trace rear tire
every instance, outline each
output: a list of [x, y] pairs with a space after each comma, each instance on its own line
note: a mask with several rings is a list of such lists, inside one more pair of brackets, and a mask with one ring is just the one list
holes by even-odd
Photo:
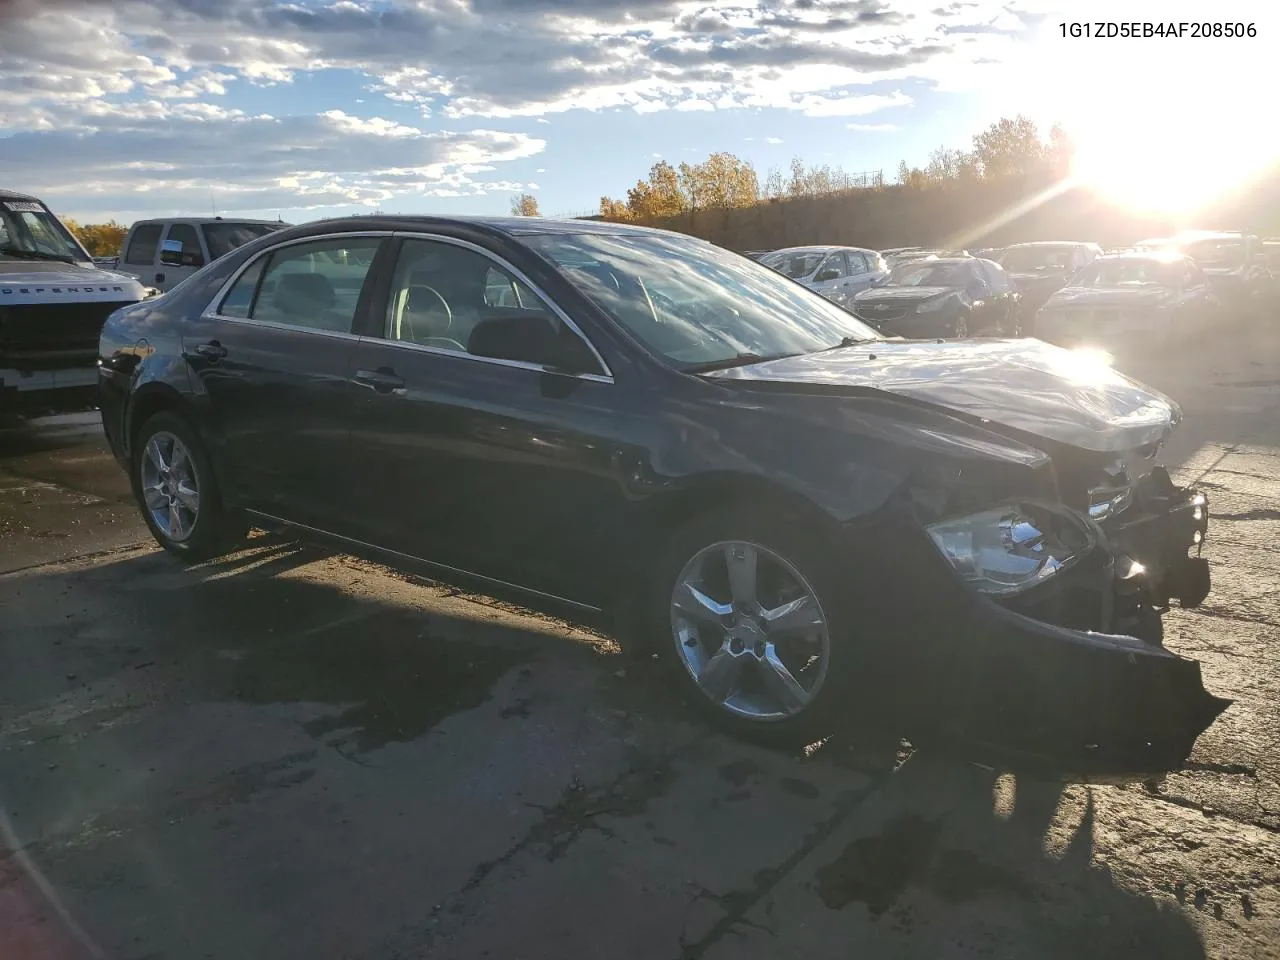
[[226, 511], [207, 450], [195, 429], [183, 416], [164, 410], [149, 418], [138, 431], [132, 452], [131, 481], [146, 524], [159, 545], [174, 555], [192, 563], [211, 559], [231, 552], [242, 544], [249, 531], [244, 517]]
[[739, 503], [697, 517], [673, 535], [659, 555], [657, 570], [641, 612], [651, 643], [689, 704], [717, 727], [736, 737], [788, 747], [802, 746], [831, 734], [854, 667], [853, 621], [841, 582], [836, 545], [806, 519], [788, 515], [766, 503]]

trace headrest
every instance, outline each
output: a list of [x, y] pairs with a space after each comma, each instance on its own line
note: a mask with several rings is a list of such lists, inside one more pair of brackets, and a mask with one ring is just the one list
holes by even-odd
[[273, 297], [273, 305], [285, 313], [302, 314], [314, 311], [322, 311], [333, 307], [336, 297], [334, 289], [328, 278], [321, 274], [311, 273], [289, 273], [281, 276], [277, 282]]

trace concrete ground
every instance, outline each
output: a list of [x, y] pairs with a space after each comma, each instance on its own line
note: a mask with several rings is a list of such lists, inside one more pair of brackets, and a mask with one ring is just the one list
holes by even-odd
[[778, 958], [1280, 957], [1280, 511], [1280, 337], [1275, 328], [1244, 328], [1117, 362], [1180, 399], [1188, 416], [1168, 458], [1211, 492], [1215, 516], [1209, 539], [1216, 588], [1204, 608], [1168, 615], [1169, 646], [1202, 660], [1207, 687], [1237, 701], [1199, 741], [1191, 765], [1158, 785], [1115, 787], [1038, 783], [919, 753], [904, 760], [850, 738], [797, 757], [746, 746], [710, 732], [674, 700], [652, 665], [624, 663], [606, 639], [489, 600], [409, 579], [372, 564], [263, 537], [229, 560], [186, 569], [152, 546], [92, 416], [71, 416], [0, 431], [0, 958], [580, 958], [667, 960]]

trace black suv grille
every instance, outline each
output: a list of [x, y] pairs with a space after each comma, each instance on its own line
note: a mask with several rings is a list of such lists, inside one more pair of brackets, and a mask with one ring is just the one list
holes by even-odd
[[92, 366], [97, 360], [99, 340], [107, 315], [133, 300], [106, 302], [15, 305], [0, 306], [0, 365], [29, 370], [66, 368], [72, 366]]

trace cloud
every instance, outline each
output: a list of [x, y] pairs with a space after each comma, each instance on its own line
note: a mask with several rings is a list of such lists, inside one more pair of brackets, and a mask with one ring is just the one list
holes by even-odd
[[112, 116], [91, 132], [70, 130], [16, 134], [4, 141], [5, 177], [65, 209], [74, 204], [77, 210], [118, 207], [122, 196], [130, 210], [179, 211], [206, 207], [212, 195], [221, 209], [246, 211], [276, 208], [313, 208], [349, 204], [377, 205], [399, 195], [454, 196], [524, 188], [524, 184], [476, 177], [497, 170], [495, 165], [538, 155], [546, 142], [520, 133], [478, 130], [465, 133], [429, 132], [382, 118], [362, 119], [334, 110], [307, 117], [250, 116], [230, 111], [174, 110], [161, 116], [122, 120]]
[[[568, 111], [629, 109], [638, 112], [780, 109], [814, 117], [861, 117], [911, 104], [900, 88], [909, 82], [977, 84], [1037, 20], [1022, 8], [1044, 0], [986, 0], [973, 4], [931, 0], [0, 0], [0, 166], [7, 182], [104, 202], [114, 190], [157, 210], [181, 207], [216, 186], [243, 203], [277, 203], [292, 191], [306, 203], [382, 203], [388, 194], [424, 192], [440, 195], [521, 187], [498, 168], [539, 152], [543, 140], [489, 128], [538, 122]], [[347, 78], [350, 93], [334, 101], [327, 82], [290, 97], [280, 91], [322, 72]], [[253, 105], [267, 87], [275, 87], [270, 103], [295, 102], [298, 116], [256, 116]], [[173, 169], [144, 171], [128, 164], [144, 157]]]
[[766, 138], [765, 142], [772, 145], [779, 145], [783, 143], [783, 140], [780, 138], [771, 136]]
[[900, 129], [897, 125], [890, 123], [850, 123], [846, 125], [846, 129], [859, 132], [892, 132]]

